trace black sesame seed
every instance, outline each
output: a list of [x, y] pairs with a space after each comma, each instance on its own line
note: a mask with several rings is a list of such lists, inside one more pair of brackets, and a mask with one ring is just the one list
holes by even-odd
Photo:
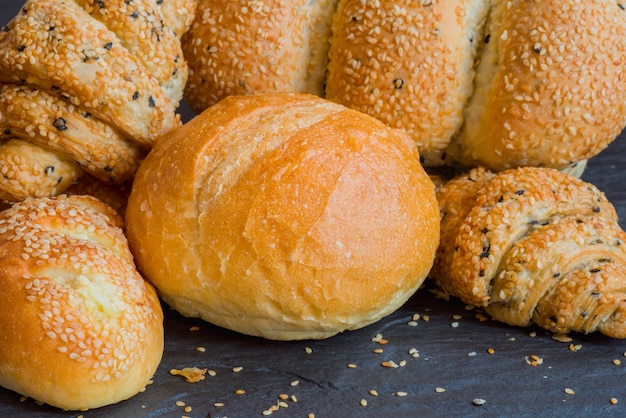
[[599, 297], [600, 295], [600, 293], [598, 292], [591, 292], [591, 295], [595, 297]]
[[4, 134], [8, 136], [9, 135], [11, 135], [11, 130], [8, 128], [4, 130]]
[[597, 273], [601, 271], [599, 268], [593, 268], [595, 269], [591, 269], [590, 272], [591, 273]]
[[593, 210], [593, 212], [599, 213], [601, 210], [599, 206], [594, 206], [592, 210]]
[[617, 3], [618, 7], [622, 10], [625, 10], [625, 6], [622, 4], [621, 3]]
[[479, 277], [483, 277], [485, 276], [485, 272], [484, 269], [480, 269], [478, 275], [479, 273]]
[[541, 47], [538, 46], [534, 46], [533, 49], [534, 52], [537, 53], [541, 53]]
[[502, 203], [504, 200], [504, 196], [503, 198], [502, 194], [498, 200], [498, 203]]
[[44, 172], [46, 175], [50, 175], [55, 172], [55, 167], [51, 165], [44, 167]]
[[557, 272], [553, 274], [553, 277], [556, 278], [560, 277], [561, 273], [559, 272]]
[[61, 183], [63, 179], [62, 175], [61, 177], [59, 177], [57, 181], [57, 185]]
[[555, 316], [550, 316], [549, 319], [551, 322], [556, 323], [557, 321], [557, 317]]
[[518, 195], [522, 195], [526, 192], [524, 191], [526, 190], [520, 189], [515, 192]]
[[92, 115], [88, 112], [83, 112], [82, 115], [83, 118], [90, 118]]
[[149, 102], [149, 106], [150, 108], [154, 108], [155, 106], [155, 102], [152, 96], [150, 96], [148, 102]]
[[491, 35], [489, 34], [487, 34], [484, 39], [484, 43], [487, 44], [489, 43]]
[[113, 44], [112, 42], [108, 42], [108, 43], [104, 45], [104, 47], [106, 50], [110, 50], [112, 48]]
[[107, 172], [112, 172], [114, 169], [113, 168], [109, 166], [105, 166], [104, 169]]
[[105, 7], [104, 0], [96, 0], [96, 4], [98, 5], [100, 9], [103, 9]]
[[172, 72], [172, 76], [175, 76], [177, 74], [178, 70], [179, 69], [175, 68], [174, 69]]
[[19, 52], [23, 52], [26, 48], [26, 46], [24, 45], [22, 45], [17, 48], [17, 49]]
[[485, 234], [489, 232], [489, 229], [488, 228], [484, 228], [480, 231], [484, 234]]
[[588, 315], [588, 313], [586, 312], [582, 312], [581, 315], [582, 318], [586, 318]]
[[138, 16], [138, 13], [139, 12], [135, 11], [131, 13], [130, 17], [135, 18], [135, 20]]
[[157, 0], [157, 5], [161, 5], [163, 2], [163, 0]]
[[68, 129], [66, 120], [63, 118], [58, 118], [54, 120], [53, 125], [56, 129], [60, 131], [64, 131]]
[[140, 92], [136, 91], [133, 93], [132, 100], [137, 100], [139, 97], [139, 93]]

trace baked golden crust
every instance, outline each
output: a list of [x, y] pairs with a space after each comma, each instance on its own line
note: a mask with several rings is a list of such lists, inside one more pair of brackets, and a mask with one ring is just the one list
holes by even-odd
[[477, 48], [482, 38], [482, 25], [488, 11], [488, 2], [481, 0], [405, 1], [375, 1], [345, 0], [340, 2], [334, 18], [326, 90], [327, 98], [373, 116], [393, 127], [405, 129], [415, 141], [426, 166], [441, 165], [446, 161], [444, 153], [452, 137], [460, 128], [463, 121], [462, 113], [466, 102], [472, 91], [473, 66]]
[[303, 0], [281, 1], [276, 0], [251, 2], [242, 0], [231, 1], [209, 0], [199, 0], [195, 18], [190, 28], [183, 38], [183, 52], [189, 64], [189, 81], [185, 91], [185, 98], [192, 108], [198, 113], [229, 95], [237, 95], [286, 91], [308, 93], [322, 96], [326, 66], [331, 17], [337, 0], [321, 0], [311, 1]]
[[626, 236], [619, 226], [615, 209], [595, 186], [553, 169], [528, 167], [509, 170], [496, 174], [480, 167], [452, 180], [437, 192], [441, 214], [441, 244], [431, 276], [442, 289], [469, 304], [481, 306], [495, 319], [514, 325], [527, 326], [532, 322], [558, 333], [599, 331], [613, 337], [626, 338], [626, 320], [621, 312], [625, 309], [623, 296], [624, 280], [621, 275], [626, 265], [626, 252], [622, 244]]
[[142, 272], [157, 288], [164, 300], [184, 315], [200, 317], [219, 326], [272, 339], [326, 338], [348, 329], [355, 329], [376, 321], [399, 307], [422, 283], [430, 269], [438, 241], [439, 224], [433, 185], [420, 165], [416, 147], [403, 132], [390, 129], [374, 118], [311, 95], [281, 93], [249, 96], [232, 96], [209, 108], [187, 124], [160, 139], [137, 172], [128, 204], [126, 222], [129, 241]]
[[0, 312], [0, 359], [0, 385], [45, 403], [68, 410], [88, 409], [118, 402], [136, 394], [148, 384], [160, 361], [163, 350], [163, 314], [155, 290], [139, 276], [121, 228], [122, 221], [113, 209], [94, 198], [86, 196], [60, 197], [54, 198], [27, 199], [0, 213], [0, 274], [3, 308]]
[[626, 64], [626, 13], [618, 3], [605, 1], [563, 0], [519, 0], [496, 2], [490, 14], [485, 37], [488, 41], [480, 54], [473, 94], [465, 109], [463, 128], [447, 152], [464, 165], [485, 165], [497, 171], [520, 166], [543, 166], [560, 168], [596, 155], [618, 136], [626, 124], [626, 77], [623, 70]]

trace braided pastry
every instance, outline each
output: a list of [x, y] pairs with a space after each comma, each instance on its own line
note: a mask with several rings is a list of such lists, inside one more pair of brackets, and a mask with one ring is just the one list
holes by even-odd
[[[71, 171], [68, 165], [78, 165], [75, 177], [54, 185], [56, 177], [48, 180], [49, 170], [34, 167], [34, 163], [13, 167], [0, 185], [0, 198], [15, 201], [31, 196], [46, 196], [58, 194], [84, 172], [120, 185], [132, 177], [139, 163], [158, 136], [181, 124], [180, 117], [175, 111], [181, 99], [187, 78], [187, 66], [182, 54], [180, 38], [188, 26], [195, 8], [195, 0], [172, 0], [165, 2], [154, 0], [110, 0], [106, 2], [94, 0], [29, 0], [0, 34], [0, 148], [4, 147], [8, 139], [27, 141], [59, 156], [59, 166], [55, 166], [55, 171]], [[164, 11], [181, 10], [180, 17], [175, 13], [165, 18]], [[0, 160], [0, 169], [11, 164], [5, 160]], [[169, 22], [176, 27], [177, 33], [164, 22]]]
[[553, 169], [528, 167], [508, 170], [497, 174], [482, 168], [477, 168], [455, 178], [437, 191], [441, 215], [441, 242], [431, 274], [432, 278], [442, 290], [459, 298], [465, 303], [483, 307], [495, 319], [512, 325], [527, 326], [532, 322], [555, 333], [599, 331], [612, 337], [626, 338], [626, 299], [623, 292], [626, 287], [626, 250], [622, 244], [626, 241], [626, 234], [619, 226], [615, 209], [595, 186]]
[[88, 196], [60, 196], [55, 198], [29, 198], [0, 213], [0, 282], [3, 308], [0, 313], [0, 385], [50, 405], [72, 410], [93, 408], [118, 402], [134, 395], [143, 389], [152, 377], [161, 359], [164, 345], [163, 332], [163, 313], [155, 290], [138, 273], [121, 227], [122, 221], [115, 211], [95, 198]]

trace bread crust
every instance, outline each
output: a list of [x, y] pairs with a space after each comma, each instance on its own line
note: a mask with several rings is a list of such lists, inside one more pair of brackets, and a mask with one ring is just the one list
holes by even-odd
[[438, 240], [438, 218], [433, 184], [421, 167], [416, 148], [403, 132], [395, 131], [371, 117], [311, 95], [278, 93], [227, 98], [160, 140], [139, 169], [129, 199], [126, 218], [129, 241], [142, 272], [156, 286], [163, 299], [184, 315], [202, 318], [217, 325], [252, 335], [285, 340], [329, 337], [341, 331], [363, 327], [394, 311], [421, 285], [431, 267]]

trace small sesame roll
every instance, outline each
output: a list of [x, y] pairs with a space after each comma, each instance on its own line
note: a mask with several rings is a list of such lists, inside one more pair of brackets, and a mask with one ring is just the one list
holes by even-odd
[[[60, 196], [53, 198], [29, 198], [0, 213], [0, 239], [3, 255], [0, 260], [3, 309], [0, 313], [0, 355], [3, 359], [0, 376], [3, 386], [44, 403], [68, 410], [85, 410], [119, 402], [141, 392], [152, 379], [163, 354], [163, 313], [155, 289], [139, 275], [122, 229], [123, 221], [113, 209], [97, 199], [87, 196]], [[37, 370], [37, 379], [31, 379], [33, 370]]]
[[495, 2], [485, 26], [485, 32], [476, 72], [474, 93], [465, 107], [463, 127], [446, 153], [466, 166], [482, 165], [497, 171], [520, 166], [545, 166], [559, 169], [596, 155], [618, 136], [626, 122], [626, 81], [622, 73], [626, 60], [626, 13], [618, 2], [575, 0], [516, 1], [514, 7], [507, 1]]
[[195, 18], [183, 40], [183, 53], [189, 64], [189, 81], [185, 90], [185, 99], [197, 114], [229, 95], [246, 95], [281, 91], [307, 93], [322, 96], [327, 61], [331, 19], [337, 0], [319, 0], [312, 2], [304, 0], [251, 2], [242, 0], [223, 1], [215, 0], [199, 0]]
[[372, 3], [359, 0], [341, 0], [335, 13], [325, 97], [375, 117], [392, 127], [406, 130], [416, 143], [426, 166], [446, 164], [444, 152], [452, 137], [460, 129], [463, 119], [463, 106], [471, 94], [474, 62], [482, 34], [481, 24], [488, 11], [488, 2], [451, 1], [379, 2]]

